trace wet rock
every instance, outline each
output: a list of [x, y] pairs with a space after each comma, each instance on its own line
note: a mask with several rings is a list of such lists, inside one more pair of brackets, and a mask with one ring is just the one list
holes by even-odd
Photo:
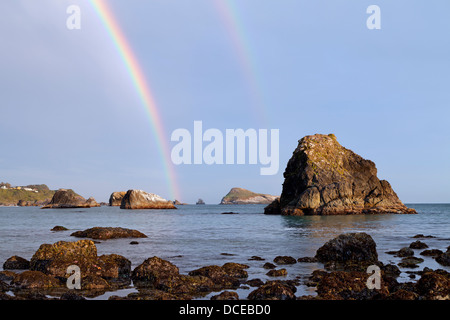
[[113, 279], [120, 279], [129, 278], [131, 265], [130, 261], [122, 256], [114, 254], [97, 256], [97, 250], [93, 241], [87, 240], [81, 240], [74, 242], [68, 242], [62, 241], [52, 244], [42, 244], [33, 256], [30, 262], [31, 270], [40, 271], [46, 274], [60, 279], [64, 281], [72, 274], [67, 274], [67, 268], [72, 265], [79, 266], [82, 277], [95, 276], [104, 278], [108, 280]]
[[298, 258], [297, 261], [303, 263], [314, 263], [318, 262], [318, 259], [315, 257], [300, 257], [302, 258]]
[[276, 256], [273, 261], [277, 264], [281, 265], [290, 264], [295, 264], [297, 262], [295, 258], [288, 256]]
[[418, 238], [420, 239], [423, 238], [421, 239], [426, 238], [435, 238], [434, 236], [430, 235], [424, 236], [426, 235], [420, 234], [418, 234], [412, 237], [413, 238]]
[[53, 227], [50, 231], [56, 231], [54, 232], [59, 231], [64, 231], [68, 230], [68, 229], [62, 226], [57, 226]]
[[[188, 276], [179, 274], [179, 268], [170, 262], [157, 257], [153, 257], [146, 260], [140, 265], [135, 268], [132, 273], [132, 278], [136, 287], [140, 289], [154, 289], [163, 291], [178, 296], [183, 296], [183, 299], [192, 296], [203, 295], [211, 291], [215, 288], [215, 284], [213, 280], [206, 276], [205, 277], [206, 272], [194, 272]], [[142, 298], [142, 294], [137, 298], [142, 299], [148, 299], [148, 297]], [[151, 296], [155, 294], [155, 292], [151, 292]], [[165, 300], [168, 297], [164, 296]]]
[[245, 282], [247, 284], [253, 287], [259, 287], [265, 283], [260, 279], [258, 278], [254, 279], [252, 279]]
[[369, 289], [367, 286], [367, 281], [369, 276], [367, 273], [354, 271], [350, 272], [340, 271], [335, 271], [323, 275], [318, 283], [317, 290], [319, 297], [329, 300], [361, 300], [384, 299], [389, 295], [389, 290], [385, 285], [383, 280], [381, 280], [381, 289]]
[[132, 245], [136, 245], [140, 243], [136, 241], [132, 241], [128, 244]]
[[376, 249], [376, 244], [370, 235], [363, 233], [350, 233], [346, 234], [342, 234], [335, 238], [330, 240], [317, 250], [316, 255], [317, 260], [328, 265], [329, 269], [341, 268], [341, 267], [345, 269], [353, 265], [359, 265], [363, 268], [364, 267], [378, 262], [378, 255]]
[[450, 247], [449, 247], [446, 252], [441, 254], [434, 259], [440, 264], [444, 266], [450, 266]]
[[412, 249], [424, 249], [428, 248], [428, 245], [424, 243], [419, 240], [416, 241], [411, 243], [409, 247]]
[[177, 209], [173, 203], [155, 194], [145, 192], [141, 190], [128, 190], [122, 200], [120, 207], [122, 209]]
[[11, 281], [17, 274], [17, 273], [7, 270], [3, 270], [5, 271], [0, 271], [0, 281]]
[[84, 275], [86, 275], [92, 272], [99, 273], [101, 272], [95, 267], [97, 256], [97, 252], [95, 244], [91, 241], [87, 240], [81, 240], [76, 242], [70, 242], [60, 241], [53, 244], [42, 244], [33, 256], [30, 262], [31, 270], [40, 271], [48, 275], [56, 277], [67, 278], [66, 273], [67, 267], [71, 265], [78, 265]]
[[414, 251], [411, 248], [405, 247], [397, 251], [390, 251], [386, 253], [391, 254], [393, 254], [398, 257], [410, 257], [414, 255]]
[[118, 279], [129, 278], [131, 271], [131, 262], [126, 258], [120, 255], [114, 254], [110, 254], [108, 255], [102, 255], [98, 257], [97, 262], [98, 267], [102, 269], [101, 276], [106, 279]]
[[108, 300], [189, 300], [192, 298], [188, 295], [177, 295], [166, 292], [161, 290], [155, 289], [139, 289], [139, 291], [128, 294], [126, 297], [112, 296]]
[[236, 278], [247, 278], [248, 274], [246, 270], [245, 269], [249, 268], [249, 266], [244, 264], [234, 263], [229, 262], [231, 263], [227, 263], [222, 266], [223, 270], [230, 276]]
[[81, 289], [83, 290], [87, 290], [92, 291], [88, 294], [91, 295], [96, 291], [100, 291], [100, 293], [96, 293], [97, 295], [102, 293], [108, 290], [110, 287], [109, 283], [104, 279], [98, 276], [92, 275], [88, 275], [90, 276], [82, 277], [81, 282]]
[[423, 262], [424, 261], [422, 258], [410, 257], [406, 257], [401, 260], [401, 262], [397, 265], [403, 268], [417, 268], [419, 267], [418, 264]]
[[6, 292], [10, 290], [11, 288], [8, 284], [1, 280], [0, 281], [0, 292]]
[[292, 285], [282, 281], [276, 280], [278, 281], [268, 281], [257, 289], [251, 292], [248, 297], [249, 300], [293, 300], [297, 299], [295, 298], [296, 287]]
[[220, 295], [215, 295], [211, 297], [211, 300], [239, 300], [239, 297], [237, 293], [235, 292], [227, 291], [225, 291], [219, 294]]
[[86, 300], [86, 298], [81, 295], [78, 294], [71, 290], [67, 292], [66, 292], [61, 295], [60, 300], [72, 300], [77, 301]]
[[21, 289], [37, 289], [35, 288], [46, 289], [59, 287], [63, 286], [61, 282], [55, 278], [47, 275], [39, 271], [24, 271], [16, 276], [11, 282], [11, 285]]
[[409, 291], [402, 289], [400, 289], [389, 295], [387, 299], [390, 300], [417, 300], [419, 296], [417, 293]]
[[386, 264], [388, 265], [383, 265], [381, 268], [385, 275], [390, 277], [397, 278], [401, 273], [400, 269], [395, 265], [393, 264]]
[[131, 275], [131, 277], [134, 283], [139, 286], [149, 287], [157, 287], [159, 282], [162, 280], [179, 275], [179, 269], [173, 264], [168, 261], [162, 259], [156, 256], [146, 259], [145, 261], [134, 269]]
[[27, 260], [21, 257], [17, 256], [13, 256], [8, 259], [7, 259], [3, 265], [3, 269], [6, 270], [25, 270], [30, 269], [30, 262]]
[[89, 238], [99, 240], [113, 239], [120, 238], [146, 238], [146, 235], [136, 230], [119, 227], [95, 227], [81, 231], [77, 231], [71, 234], [71, 236], [82, 238]]
[[220, 214], [229, 215], [238, 214], [240, 213], [234, 212], [223, 212]]
[[276, 267], [277, 266], [269, 262], [266, 262], [263, 266], [264, 269], [275, 269]]
[[314, 270], [311, 275], [306, 282], [305, 285], [309, 287], [316, 287], [322, 278], [323, 276], [327, 274], [327, 272], [322, 270]]
[[426, 299], [431, 300], [450, 300], [450, 274], [445, 271], [441, 273], [435, 272], [428, 272], [424, 273], [417, 283], [417, 292]]
[[238, 288], [240, 284], [240, 280], [237, 278], [232, 276], [222, 267], [214, 265], [211, 265], [194, 270], [189, 272], [189, 276], [203, 276], [208, 278], [212, 280], [216, 288], [230, 289], [234, 289]]
[[263, 261], [266, 260], [258, 256], [253, 256], [247, 260], [252, 261]]
[[420, 253], [420, 255], [433, 257], [437, 257], [442, 254], [444, 252], [438, 249], [428, 249], [430, 250], [425, 250]]
[[287, 274], [287, 270], [283, 268], [284, 269], [277, 269], [279, 270], [273, 269], [268, 272], [267, 271], [267, 275], [271, 277], [275, 277], [286, 276]]
[[280, 200], [276, 200], [264, 210], [266, 214], [298, 215], [322, 215], [355, 214], [402, 213], [417, 213], [414, 209], [408, 208], [400, 201], [388, 181], [378, 179], [376, 166], [372, 161], [364, 159], [352, 151], [341, 146], [334, 135], [316, 134], [302, 138], [288, 163], [284, 173], [284, 179], [283, 188]]

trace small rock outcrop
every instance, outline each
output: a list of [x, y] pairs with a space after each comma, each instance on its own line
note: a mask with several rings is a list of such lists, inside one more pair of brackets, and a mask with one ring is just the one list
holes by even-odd
[[43, 206], [42, 209], [55, 209], [76, 208], [86, 208], [97, 207], [100, 205], [92, 197], [87, 200], [70, 189], [61, 189], [56, 191], [52, 199], [48, 204]]
[[126, 192], [122, 191], [124, 192], [113, 192], [110, 197], [109, 200], [109, 206], [120, 206], [123, 198], [126, 194]]
[[6, 270], [26, 270], [30, 268], [30, 262], [27, 260], [19, 256], [13, 256], [8, 259], [7, 259], [3, 265], [3, 269]]
[[196, 201], [196, 205], [205, 205], [205, 201], [204, 203], [203, 199], [199, 198], [201, 199], [198, 199], [197, 203]]
[[94, 227], [81, 231], [77, 231], [71, 234], [71, 236], [82, 238], [89, 238], [99, 240], [113, 239], [122, 238], [146, 238], [147, 236], [141, 232], [136, 230], [119, 227]]
[[232, 188], [227, 195], [222, 198], [220, 204], [224, 205], [229, 204], [269, 204], [279, 197], [271, 195], [255, 193], [251, 191], [241, 188]]
[[417, 213], [414, 209], [407, 208], [398, 198], [388, 181], [378, 179], [376, 166], [372, 161], [364, 159], [352, 151], [341, 146], [334, 135], [316, 134], [302, 138], [288, 163], [284, 173], [284, 181], [281, 197], [265, 208], [265, 214], [300, 215], [324, 215], [357, 214], [400, 213], [407, 214]]
[[172, 202], [165, 199], [155, 194], [150, 193], [140, 190], [128, 190], [122, 200], [120, 207], [122, 209], [177, 209]]

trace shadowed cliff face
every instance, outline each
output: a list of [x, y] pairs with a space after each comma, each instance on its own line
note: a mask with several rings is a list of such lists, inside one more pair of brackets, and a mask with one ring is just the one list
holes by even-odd
[[387, 181], [378, 179], [376, 166], [372, 161], [364, 159], [352, 151], [341, 146], [333, 134], [327, 135], [318, 134], [302, 138], [287, 165], [284, 175], [283, 191], [279, 201], [275, 201], [265, 209], [265, 213], [270, 214], [298, 215], [313, 214], [322, 214], [326, 215], [339, 214], [384, 213], [416, 213], [414, 209], [407, 208], [399, 199]]

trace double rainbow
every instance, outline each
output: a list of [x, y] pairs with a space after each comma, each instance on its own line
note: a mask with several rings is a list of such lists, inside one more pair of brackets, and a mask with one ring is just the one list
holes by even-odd
[[180, 194], [177, 182], [175, 171], [170, 158], [170, 149], [163, 125], [155, 100], [137, 59], [112, 12], [104, 0], [90, 0], [90, 3], [99, 17], [108, 34], [115, 46], [124, 64], [142, 103], [150, 119], [152, 131], [156, 138], [158, 148], [162, 158], [162, 162], [167, 180], [169, 185], [169, 190], [171, 199], [180, 199]]
[[[145, 77], [132, 49], [113, 14], [104, 0], [88, 0], [99, 17], [124, 63], [136, 90], [145, 109], [149, 117], [154, 135], [155, 135], [159, 152], [162, 157], [162, 162], [169, 186], [170, 195], [172, 199], [180, 199], [180, 194], [177, 182], [175, 171], [171, 161], [169, 141], [166, 137], [163, 123], [153, 96]], [[232, 0], [212, 0], [222, 18], [234, 47], [236, 53], [253, 103], [253, 112], [260, 124], [267, 124], [267, 117], [259, 84], [257, 80], [257, 73], [254, 64], [250, 58], [251, 54], [242, 24], [240, 21], [237, 8]]]

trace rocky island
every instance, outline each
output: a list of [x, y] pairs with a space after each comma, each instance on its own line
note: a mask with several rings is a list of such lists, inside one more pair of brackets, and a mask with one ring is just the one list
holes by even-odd
[[141, 190], [128, 190], [126, 194], [123, 197], [120, 207], [122, 209], [176, 209], [176, 208], [172, 201], [169, 201], [155, 194], [146, 192]]
[[328, 215], [351, 214], [371, 214], [388, 213], [411, 214], [416, 213], [415, 209], [408, 208], [402, 203], [387, 180], [378, 180], [375, 163], [363, 158], [352, 151], [341, 146], [334, 135], [315, 134], [301, 139], [286, 167], [284, 174], [284, 182], [281, 197], [265, 208], [265, 214], [298, 215]]
[[43, 206], [42, 209], [54, 209], [77, 208], [84, 208], [99, 207], [100, 205], [96, 202], [94, 198], [91, 197], [87, 200], [83, 197], [74, 192], [72, 189], [59, 189], [54, 195], [52, 199], [48, 204]]
[[251, 191], [241, 188], [232, 188], [227, 195], [222, 198], [220, 204], [224, 205], [229, 204], [269, 204], [279, 197], [271, 195], [265, 194], [255, 193]]

